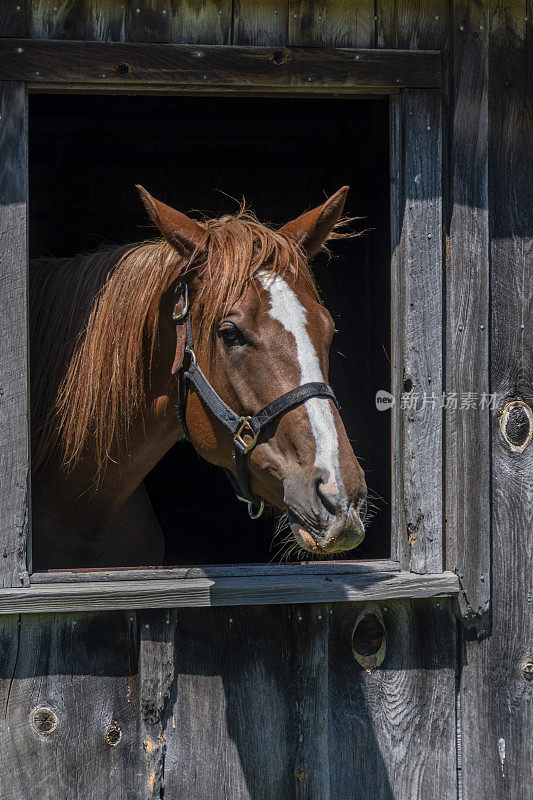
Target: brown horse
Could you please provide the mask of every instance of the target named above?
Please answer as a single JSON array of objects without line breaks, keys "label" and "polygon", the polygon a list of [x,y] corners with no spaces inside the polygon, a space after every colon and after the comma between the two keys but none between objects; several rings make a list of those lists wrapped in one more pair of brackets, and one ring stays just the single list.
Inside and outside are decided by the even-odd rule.
[{"label": "brown horse", "polygon": [[[33,554],[35,568],[109,567],[160,564],[164,554],[164,539],[143,485],[144,477],[183,434],[177,409],[178,381],[176,371],[184,356],[173,318],[175,285],[188,285],[191,325],[198,363],[218,396],[237,414],[251,415],[286,392],[307,383],[327,381],[329,349],[334,330],[332,319],[320,301],[308,262],[329,240],[340,236],[338,229],[348,187],[344,187],[321,205],[274,232],[243,209],[233,216],[198,222],[159,202],[139,187],[148,215],[164,238],[66,259],[40,260],[31,265],[31,335]],[[367,492],[363,472],[353,453],[337,409],[330,397],[313,396],[293,407],[265,428],[247,459],[248,482],[253,496],[287,512],[293,537],[302,548],[318,555],[354,548],[365,536],[361,510]],[[231,436],[191,386],[186,407],[186,424],[193,446],[202,457],[235,473]]]}]

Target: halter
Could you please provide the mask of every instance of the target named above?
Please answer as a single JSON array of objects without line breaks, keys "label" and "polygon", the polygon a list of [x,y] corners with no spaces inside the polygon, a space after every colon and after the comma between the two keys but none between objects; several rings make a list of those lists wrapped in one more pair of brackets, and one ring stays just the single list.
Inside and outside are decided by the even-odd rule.
[{"label": "halter", "polygon": [[[239,416],[227,405],[213,388],[198,365],[195,356],[189,306],[188,285],[180,282],[175,286],[173,320],[176,324],[177,346],[175,359],[172,371],[173,375],[177,374],[179,379],[179,398],[178,411],[181,426],[186,437],[190,440],[186,422],[186,409],[189,390],[191,382],[204,404],[210,411],[229,431],[233,438],[233,458],[235,463],[236,475],[226,471],[236,493],[237,499],[247,504],[249,516],[253,519],[259,518],[263,512],[264,500],[260,500],[258,507],[254,510],[255,499],[249,489],[247,457],[256,445],[262,430],[272,422],[292,409],[313,397],[329,398],[338,405],[332,389],[328,384],[320,382],[310,382],[299,386],[287,392],[268,404],[253,416]],[[189,357],[189,367],[184,366],[185,356]]]}]

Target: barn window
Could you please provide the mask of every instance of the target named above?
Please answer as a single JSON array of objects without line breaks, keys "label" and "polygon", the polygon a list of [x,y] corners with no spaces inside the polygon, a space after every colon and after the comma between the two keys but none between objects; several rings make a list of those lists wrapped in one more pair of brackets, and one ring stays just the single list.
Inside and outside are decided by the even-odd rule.
[{"label": "barn window", "polygon": [[[10,68],[15,99],[11,143],[23,171],[29,142],[29,256],[69,256],[105,242],[128,243],[152,235],[132,188],[140,182],[184,212],[196,207],[218,217],[244,196],[260,219],[279,225],[313,204],[320,189],[330,193],[346,182],[353,186],[347,213],[357,216],[361,237],[334,244],[334,259],[317,258],[313,272],[340,332],[332,351],[331,378],[343,409],[343,418],[377,501],[377,512],[360,547],[337,561],[277,564],[272,542],[272,519],[251,522],[220,472],[199,459],[189,445],[177,444],[149,475],[145,485],[166,538],[166,563],[159,569],[81,571],[42,571],[26,576],[15,534],[10,538],[20,582],[30,584],[26,609],[48,597],[51,608],[128,607],[136,593],[142,605],[265,602],[360,599],[371,591],[393,596],[397,584],[403,597],[455,592],[455,578],[442,571],[442,426],[438,395],[441,388],[441,145],[438,53],[397,54],[389,63],[384,52],[313,51],[296,55],[290,72],[283,72],[292,55],[258,52],[265,60],[255,74],[246,51],[216,53],[235,65],[244,58],[244,78],[214,77],[211,93],[208,60],[199,73],[190,48],[168,46],[187,63],[178,75],[145,66],[170,52],[165,45],[148,45],[127,53],[120,47],[83,46],[92,68],[75,61],[70,79],[65,79],[60,60],[69,56],[68,43],[55,43],[48,76],[34,70],[40,42],[24,45]],[[385,412],[377,409],[375,398],[379,390],[393,394],[395,407]],[[431,400],[409,411],[401,399],[414,390]],[[101,59],[117,61],[111,84],[119,96],[109,94]],[[26,197],[24,180],[15,183],[7,202]],[[414,573],[437,573],[434,584],[420,581]],[[17,242],[24,260],[26,244],[19,229]],[[26,508],[17,487],[13,502]],[[138,75],[131,62],[142,55]],[[19,413],[20,436],[27,436]],[[273,79],[269,70],[282,69]],[[80,84],[91,93],[79,94]]]},{"label": "barn window", "polygon": [[[30,96],[29,119],[30,256],[66,257],[98,247],[102,242],[129,243],[158,234],[149,224],[134,187],[139,182],[180,210],[201,209],[214,218],[235,210],[242,196],[260,219],[280,226],[346,183],[352,186],[345,212],[362,218],[353,225],[365,232],[360,238],[334,242],[332,259],[316,257],[313,263],[317,281],[338,328],[331,355],[331,384],[335,387],[354,450],[366,468],[369,487],[376,497],[376,513],[365,539],[349,558],[390,558],[390,413],[377,411],[374,398],[378,390],[390,391],[390,269],[388,99],[161,97],[129,97],[50,95]],[[146,479],[150,498],[165,533],[167,565],[271,562],[281,546],[271,540],[275,521],[268,515],[253,523],[221,470],[200,459],[188,443],[177,443]]]}]

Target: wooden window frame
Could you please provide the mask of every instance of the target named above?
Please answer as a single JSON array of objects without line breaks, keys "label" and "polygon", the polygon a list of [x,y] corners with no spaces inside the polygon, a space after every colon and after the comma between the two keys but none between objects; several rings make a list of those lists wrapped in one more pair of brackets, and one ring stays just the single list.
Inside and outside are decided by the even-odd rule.
[{"label": "wooden window frame", "polygon": [[[0,613],[70,611],[160,607],[356,601],[451,596],[459,593],[458,576],[444,570],[443,499],[443,412],[437,400],[412,413],[401,408],[400,395],[411,386],[431,397],[441,396],[443,371],[443,281],[441,83],[440,52],[420,51],[204,46],[4,39],[0,41],[0,95],[2,111],[0,122],[0,239],[2,275],[6,283],[0,353],[3,380],[0,479],[3,488],[0,515]],[[27,94],[36,92],[214,94],[261,96],[390,96],[392,329],[392,393],[397,403],[392,411],[392,556],[391,560],[283,565],[255,565],[42,573],[31,573],[31,555],[26,554],[31,517],[29,443],[27,284]]]}]

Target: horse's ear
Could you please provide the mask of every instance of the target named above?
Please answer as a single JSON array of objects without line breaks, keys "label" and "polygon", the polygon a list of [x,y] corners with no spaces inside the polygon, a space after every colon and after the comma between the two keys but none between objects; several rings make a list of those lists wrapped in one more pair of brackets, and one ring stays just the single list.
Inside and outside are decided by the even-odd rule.
[{"label": "horse's ear", "polygon": [[164,237],[182,256],[189,257],[194,251],[202,250],[206,237],[206,230],[196,222],[182,213],[153,198],[142,186],[136,185],[142,201],[151,220],[157,227]]},{"label": "horse's ear", "polygon": [[329,198],[323,204],[312,210],[305,213],[282,227],[280,232],[296,241],[303,250],[311,257],[318,253],[332,232],[334,227],[341,217],[349,187],[345,185]]}]

